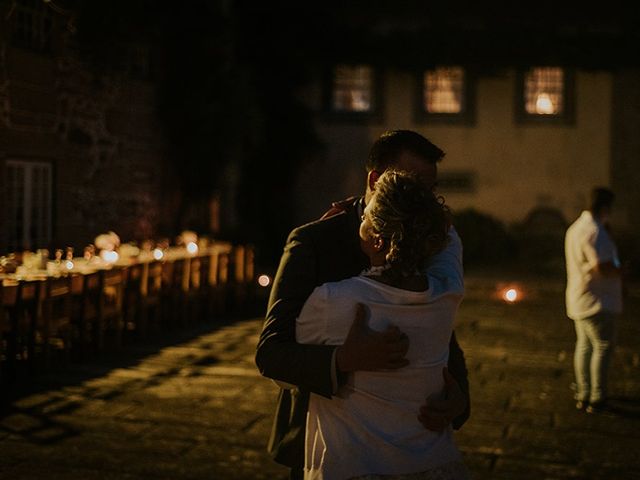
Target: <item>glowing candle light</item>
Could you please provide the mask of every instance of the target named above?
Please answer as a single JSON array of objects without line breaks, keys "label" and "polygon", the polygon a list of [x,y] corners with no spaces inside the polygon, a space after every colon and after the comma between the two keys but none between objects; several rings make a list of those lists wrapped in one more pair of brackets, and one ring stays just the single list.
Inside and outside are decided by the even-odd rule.
[{"label": "glowing candle light", "polygon": [[265,287],[269,286],[271,282],[271,279],[268,275],[264,274],[263,274],[258,277],[258,283],[260,286]]},{"label": "glowing candle light", "polygon": [[119,256],[117,252],[110,250],[104,250],[101,252],[101,256],[105,262],[110,263],[116,263],[119,258]]},{"label": "glowing candle light", "polygon": [[198,251],[198,247],[196,243],[194,242],[189,242],[186,246],[186,248],[189,254],[193,255],[197,253]]},{"label": "glowing candle light", "polygon": [[153,255],[154,259],[159,261],[160,260],[164,257],[164,253],[161,249],[157,248],[153,250]]}]

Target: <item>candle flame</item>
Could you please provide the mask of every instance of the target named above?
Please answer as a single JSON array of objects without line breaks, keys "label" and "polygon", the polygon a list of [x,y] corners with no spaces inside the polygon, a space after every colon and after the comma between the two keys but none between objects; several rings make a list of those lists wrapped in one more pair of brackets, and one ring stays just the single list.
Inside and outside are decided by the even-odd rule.
[{"label": "candle flame", "polygon": [[198,247],[196,243],[194,242],[189,242],[186,247],[188,252],[193,255],[197,253],[198,251]]},{"label": "candle flame", "polygon": [[110,250],[104,250],[101,252],[101,256],[105,262],[110,263],[115,263],[119,259],[119,255],[116,251]]}]

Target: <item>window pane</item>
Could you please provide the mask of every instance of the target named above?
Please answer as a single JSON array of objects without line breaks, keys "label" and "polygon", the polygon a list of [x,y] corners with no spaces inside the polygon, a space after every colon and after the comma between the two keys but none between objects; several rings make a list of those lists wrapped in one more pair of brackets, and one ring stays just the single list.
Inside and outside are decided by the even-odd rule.
[{"label": "window pane", "polygon": [[564,111],[564,71],[560,68],[544,67],[546,68],[533,68],[525,74],[524,81],[525,109],[526,113],[534,115],[561,115]]},{"label": "window pane", "polygon": [[465,73],[463,67],[439,67],[435,69],[425,72],[423,79],[423,103],[425,111],[429,113],[445,113],[450,114],[461,113],[463,108]]},{"label": "window pane", "polygon": [[7,241],[9,249],[35,248],[42,247],[50,241],[51,235],[51,165],[47,163],[15,160],[8,160],[6,172],[7,177],[7,203],[5,210],[8,226],[7,230],[8,236]]},{"label": "window pane", "polygon": [[12,4],[15,11],[15,21],[13,35],[14,42],[19,46],[41,51],[50,49],[53,21],[51,13],[51,9],[47,4],[47,2],[31,0],[17,0]]},{"label": "window pane", "polygon": [[373,86],[373,71],[371,67],[363,65],[355,66],[340,65],[334,68],[334,73],[332,99],[332,107],[334,111],[351,112],[367,112],[372,110]]}]

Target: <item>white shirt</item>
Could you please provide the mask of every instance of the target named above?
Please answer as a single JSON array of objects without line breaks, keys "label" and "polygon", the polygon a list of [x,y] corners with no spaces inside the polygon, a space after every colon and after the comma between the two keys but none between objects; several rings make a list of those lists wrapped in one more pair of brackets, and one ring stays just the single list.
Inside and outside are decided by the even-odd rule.
[{"label": "white shirt", "polygon": [[[448,242],[443,250],[430,258],[425,266],[425,272],[436,286],[445,290],[454,291],[464,294],[463,265],[463,249],[461,240],[454,226],[450,226],[448,234]],[[336,363],[336,351],[332,357],[331,373],[333,388],[333,393],[337,392],[338,386]],[[282,381],[274,380],[275,383],[282,388],[288,389],[297,388],[293,385]],[[359,216],[363,215],[360,208]]]},{"label": "white shirt", "polygon": [[616,247],[611,237],[603,225],[596,221],[590,211],[583,211],[581,215],[568,229],[565,236],[565,253],[567,276],[566,301],[567,316],[574,320],[588,318],[600,312],[621,313],[622,309],[622,302],[621,279],[616,276],[605,276],[600,274],[595,270],[598,264],[613,262],[616,267],[620,265]]},{"label": "white shirt", "polygon": [[445,275],[446,267],[439,271],[441,278],[429,276],[429,289],[423,292],[413,292],[392,287],[362,276],[325,284],[316,288],[304,305],[296,325],[296,340],[300,343],[327,344],[335,345],[342,344],[355,317],[357,303],[364,303],[368,308],[369,328],[382,331],[390,324],[396,325],[409,336],[408,366],[395,371],[355,372],[331,400],[311,393],[307,420],[305,454],[305,478],[334,480],[372,473],[383,474],[399,474],[423,471],[461,458],[453,440],[451,428],[439,434],[426,430],[417,419],[419,409],[429,395],[439,394],[443,388],[442,368],[447,365],[449,344],[455,315],[463,293],[462,278],[456,279],[456,268],[449,258],[449,275]]}]

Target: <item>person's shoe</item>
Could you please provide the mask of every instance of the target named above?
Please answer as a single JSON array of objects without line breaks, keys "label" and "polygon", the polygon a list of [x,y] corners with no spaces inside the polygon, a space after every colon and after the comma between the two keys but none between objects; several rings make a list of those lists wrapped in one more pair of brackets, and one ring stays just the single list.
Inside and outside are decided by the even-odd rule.
[{"label": "person's shoe", "polygon": [[577,400],[576,403],[576,409],[581,411],[585,411],[588,407],[588,405],[589,405],[587,401],[579,400]]},{"label": "person's shoe", "polygon": [[601,401],[597,402],[589,403],[585,410],[587,413],[594,414],[599,414],[608,412],[608,406],[606,401]]}]

